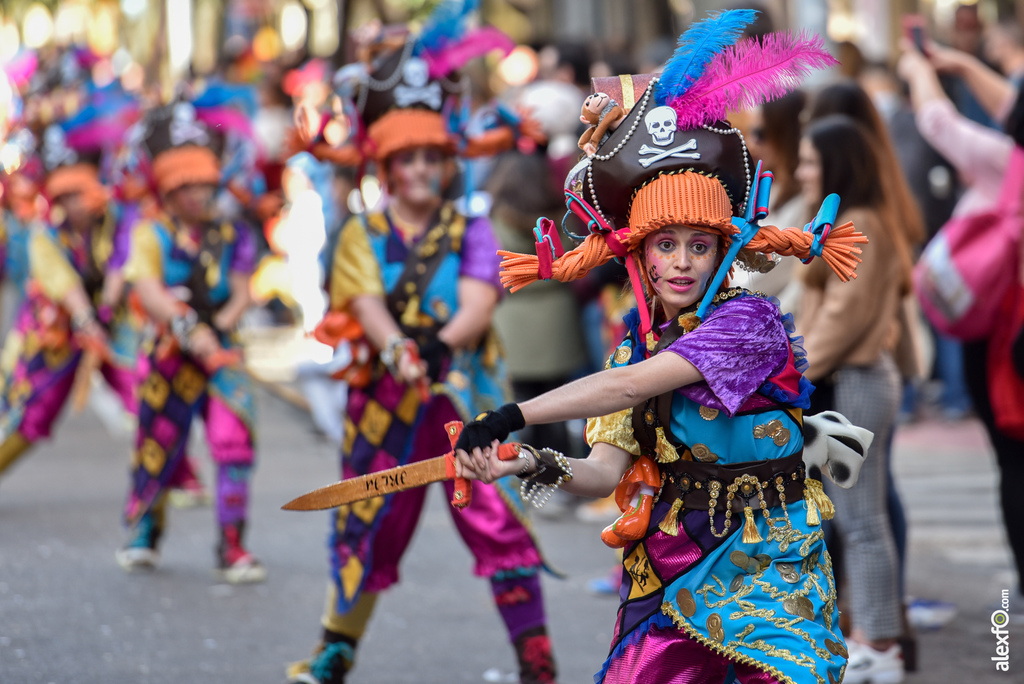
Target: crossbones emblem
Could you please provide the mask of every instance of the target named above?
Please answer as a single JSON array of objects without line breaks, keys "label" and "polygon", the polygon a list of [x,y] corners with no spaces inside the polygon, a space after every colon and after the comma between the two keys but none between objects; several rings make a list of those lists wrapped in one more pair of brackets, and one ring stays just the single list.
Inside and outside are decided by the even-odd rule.
[{"label": "crossbones emblem", "polygon": [[700,153],[694,152],[686,152],[686,150],[694,150],[698,147],[695,139],[690,139],[689,141],[675,148],[664,150],[651,147],[645,144],[639,150],[639,154],[652,154],[653,156],[640,159],[639,163],[645,168],[656,162],[668,157],[698,159],[701,157]]}]

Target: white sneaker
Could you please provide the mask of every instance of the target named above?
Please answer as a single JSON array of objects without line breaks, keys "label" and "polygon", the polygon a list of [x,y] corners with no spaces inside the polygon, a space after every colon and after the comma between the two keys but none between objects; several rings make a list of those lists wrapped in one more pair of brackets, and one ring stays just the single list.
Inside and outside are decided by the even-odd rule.
[{"label": "white sneaker", "polygon": [[899,684],[904,681],[904,667],[900,645],[895,644],[885,651],[878,651],[867,645],[848,640],[847,645],[849,656],[843,680],[844,684]]},{"label": "white sneaker", "polygon": [[250,554],[245,552],[235,558],[231,564],[216,570],[216,574],[224,581],[230,584],[239,584],[260,583],[266,580],[267,572],[264,566]]},{"label": "white sneaker", "polygon": [[116,560],[121,568],[128,572],[132,572],[138,570],[151,570],[155,569],[159,561],[159,551],[146,547],[126,547],[117,550],[115,553]]}]

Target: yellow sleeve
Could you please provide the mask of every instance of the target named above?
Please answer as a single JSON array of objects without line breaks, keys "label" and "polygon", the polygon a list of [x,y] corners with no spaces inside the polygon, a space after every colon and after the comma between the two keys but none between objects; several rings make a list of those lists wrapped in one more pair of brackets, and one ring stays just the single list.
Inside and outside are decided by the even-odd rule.
[{"label": "yellow sleeve", "polygon": [[364,225],[358,217],[353,217],[343,227],[334,256],[330,284],[330,301],[332,310],[342,310],[352,298],[361,295],[385,295],[382,276],[379,265],[372,251]]},{"label": "yellow sleeve", "polygon": [[82,286],[81,278],[58,245],[47,231],[34,231],[30,238],[28,250],[30,275],[31,279],[37,283],[48,298],[56,302],[60,303],[73,288]]},{"label": "yellow sleeve", "polygon": [[634,436],[632,425],[632,407],[612,414],[587,420],[585,436],[588,445],[593,446],[599,442],[604,442],[620,448],[630,453],[634,456],[639,456],[641,452],[640,447]]},{"label": "yellow sleeve", "polygon": [[124,270],[126,281],[131,282],[148,278],[154,278],[162,280],[163,275],[160,243],[153,223],[148,221],[136,225],[132,231],[128,258]]}]

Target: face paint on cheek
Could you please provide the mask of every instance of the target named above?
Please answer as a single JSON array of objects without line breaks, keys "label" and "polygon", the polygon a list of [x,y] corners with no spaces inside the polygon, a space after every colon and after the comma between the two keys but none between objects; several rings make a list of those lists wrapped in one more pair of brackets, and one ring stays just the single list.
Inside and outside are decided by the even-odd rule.
[{"label": "face paint on cheek", "polygon": [[652,285],[656,286],[662,277],[663,269],[659,268],[659,264],[663,261],[664,256],[652,247],[648,247],[646,251],[646,260],[648,264],[647,274]]}]

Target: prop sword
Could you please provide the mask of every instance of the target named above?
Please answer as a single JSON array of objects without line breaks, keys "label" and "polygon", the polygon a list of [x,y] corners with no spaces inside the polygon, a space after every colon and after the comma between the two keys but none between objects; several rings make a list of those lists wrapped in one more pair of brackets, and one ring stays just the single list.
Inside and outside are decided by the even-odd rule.
[{"label": "prop sword", "polygon": [[[455,490],[451,504],[460,509],[470,505],[472,496],[472,482],[465,478],[456,477],[454,447],[462,431],[463,422],[453,421],[445,424],[445,429],[453,449],[445,455],[419,462],[340,481],[309,492],[285,504],[282,509],[303,511],[328,509],[354,502],[426,485],[438,481],[455,480]],[[500,444],[498,455],[501,460],[512,460],[519,457],[521,445],[517,443]]]}]

